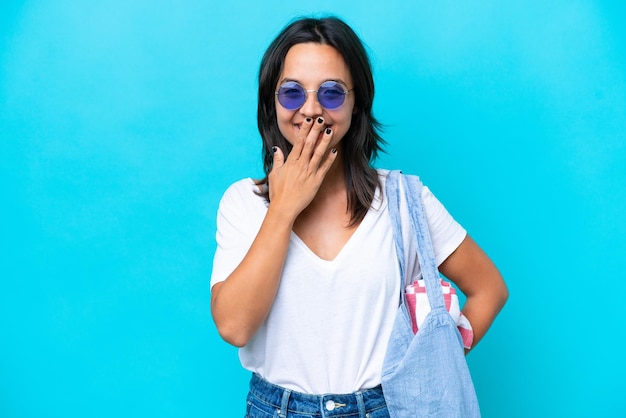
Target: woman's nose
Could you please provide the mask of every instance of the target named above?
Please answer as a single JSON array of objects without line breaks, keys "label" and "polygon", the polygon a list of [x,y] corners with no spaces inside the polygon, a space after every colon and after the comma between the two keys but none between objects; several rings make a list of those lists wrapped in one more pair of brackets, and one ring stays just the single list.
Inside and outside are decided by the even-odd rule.
[{"label": "woman's nose", "polygon": [[319,102],[317,98],[317,91],[306,91],[306,98],[305,102],[299,110],[302,115],[313,118],[319,116],[323,113],[323,109]]}]

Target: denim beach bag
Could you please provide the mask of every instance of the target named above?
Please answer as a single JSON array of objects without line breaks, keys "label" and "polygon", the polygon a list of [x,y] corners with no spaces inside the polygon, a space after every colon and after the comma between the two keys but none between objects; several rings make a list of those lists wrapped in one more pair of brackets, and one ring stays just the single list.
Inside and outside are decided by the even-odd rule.
[{"label": "denim beach bag", "polygon": [[[386,181],[386,192],[402,280],[402,296],[391,334],[382,370],[382,385],[391,418],[411,418],[432,417],[451,418],[460,417],[467,418],[480,417],[478,402],[465,357],[463,343],[455,322],[446,309],[440,283],[441,279],[437,268],[421,196],[422,184],[418,177],[402,174],[398,171],[390,171]],[[419,261],[431,310],[416,334],[413,333],[404,291],[406,283],[404,250],[401,232],[401,196],[399,183],[403,184],[411,224],[417,244]]]}]

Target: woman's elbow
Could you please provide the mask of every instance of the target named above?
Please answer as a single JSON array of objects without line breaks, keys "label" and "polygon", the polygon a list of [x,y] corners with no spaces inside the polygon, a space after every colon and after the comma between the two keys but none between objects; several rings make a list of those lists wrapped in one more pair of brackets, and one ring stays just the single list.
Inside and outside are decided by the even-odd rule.
[{"label": "woman's elbow", "polygon": [[498,305],[498,312],[504,306],[507,301],[509,297],[509,291],[504,280],[500,274],[499,275],[499,279],[497,288],[495,294],[496,292],[496,298]]},{"label": "woman's elbow", "polygon": [[247,331],[246,327],[236,318],[232,311],[224,310],[224,308],[220,306],[218,295],[222,283],[218,283],[212,288],[211,309],[211,313],[219,335],[223,340],[232,345],[238,347],[242,347],[246,345],[251,337],[251,333]]},{"label": "woman's elbow", "polygon": [[248,333],[235,326],[227,324],[221,324],[216,321],[216,325],[218,333],[223,340],[232,345],[240,348],[245,346],[249,341],[251,337]]}]

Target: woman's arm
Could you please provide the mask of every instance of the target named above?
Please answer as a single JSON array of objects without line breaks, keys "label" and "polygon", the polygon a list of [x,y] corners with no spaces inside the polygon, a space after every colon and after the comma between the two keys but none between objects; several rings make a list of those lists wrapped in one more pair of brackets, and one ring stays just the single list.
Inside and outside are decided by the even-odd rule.
[{"label": "woman's arm", "polygon": [[224,281],[213,285],[211,299],[211,311],[219,333],[224,340],[236,346],[244,346],[254,334],[269,313],[277,292],[293,226],[297,217],[310,203],[315,196],[325,176],[336,157],[336,153],[328,150],[332,137],[332,132],[325,132],[317,144],[324,123],[309,123],[302,125],[301,136],[294,145],[289,158],[285,161],[282,150],[275,150],[273,170],[269,175],[270,191],[270,203],[266,215],[258,233],[243,260]]},{"label": "woman's arm", "polygon": [[508,298],[508,291],[505,283],[498,269],[486,254],[475,242],[468,234],[459,246],[439,267],[440,272],[457,285],[467,298],[462,310],[472,326],[474,334],[473,348],[482,339]]},{"label": "woman's arm", "polygon": [[214,321],[222,338],[229,343],[240,347],[246,344],[268,314],[276,294],[288,246],[291,228],[289,220],[276,211],[269,209],[257,235],[246,255],[241,262],[225,281],[215,284],[211,291],[211,308]]}]

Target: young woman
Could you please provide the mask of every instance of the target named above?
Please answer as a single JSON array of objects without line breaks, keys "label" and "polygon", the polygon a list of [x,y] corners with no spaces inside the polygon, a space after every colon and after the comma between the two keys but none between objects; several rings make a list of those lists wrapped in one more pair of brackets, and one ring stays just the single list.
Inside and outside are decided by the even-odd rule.
[{"label": "young woman", "polygon": [[[258,126],[263,142],[263,154],[266,178],[256,181],[248,178],[235,183],[223,194],[218,213],[217,247],[211,280],[213,317],[222,338],[240,348],[241,365],[253,372],[247,408],[249,417],[298,416],[388,417],[381,386],[381,369],[400,294],[399,268],[383,189],[387,171],[374,169],[371,164],[381,147],[378,123],[372,113],[374,86],[369,60],[359,37],[341,20],[330,17],[319,19],[302,18],[288,25],[271,44],[262,59],[259,76]],[[426,187],[423,198],[439,270],[467,295],[463,311],[473,329],[475,345],[485,334],[507,298],[507,289],[497,268]],[[411,274],[420,275],[415,253]]]}]

